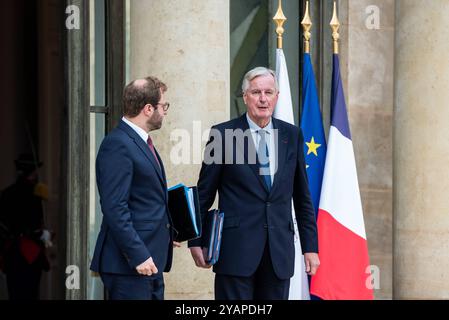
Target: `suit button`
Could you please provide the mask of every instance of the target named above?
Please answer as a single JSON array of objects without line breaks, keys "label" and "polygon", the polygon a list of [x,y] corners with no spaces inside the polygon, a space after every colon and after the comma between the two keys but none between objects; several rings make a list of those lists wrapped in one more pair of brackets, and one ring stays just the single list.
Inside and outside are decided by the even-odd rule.
[{"label": "suit button", "polygon": [[172,226],[168,223],[167,222],[166,226],[168,229]]},{"label": "suit button", "polygon": [[270,202],[266,202],[266,206],[269,207],[271,206],[271,203]]}]

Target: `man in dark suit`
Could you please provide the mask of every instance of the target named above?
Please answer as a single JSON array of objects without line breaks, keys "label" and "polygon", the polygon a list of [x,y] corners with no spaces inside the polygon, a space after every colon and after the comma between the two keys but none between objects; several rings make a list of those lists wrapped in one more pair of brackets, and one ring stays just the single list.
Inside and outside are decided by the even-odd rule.
[{"label": "man in dark suit", "polygon": [[149,77],[131,82],[125,87],[123,99],[124,105],[124,116],[116,128],[106,136],[99,149],[96,164],[97,183],[103,215],[103,219],[90,269],[99,273],[111,299],[153,299],[162,300],[164,296],[164,282],[162,272],[170,270],[172,259],[172,243],[173,235],[168,205],[166,178],[162,161],[153,144],[148,132],[161,128],[163,119],[166,115],[169,104],[165,100],[166,85],[155,77]]},{"label": "man in dark suit", "polygon": [[[224,212],[223,232],[219,260],[214,266],[215,278],[215,298],[219,300],[227,299],[288,299],[290,280],[294,272],[294,226],[292,216],[292,197],[299,229],[301,245],[304,255],[307,274],[314,275],[319,265],[317,232],[313,206],[309,192],[303,150],[303,138],[299,128],[272,117],[279,93],[276,77],[273,71],[259,66],[245,75],[242,87],[244,101],[247,106],[247,113],[239,118],[217,125],[212,128],[198,182],[199,197],[203,221],[207,212],[213,204],[217,190],[219,195],[219,209]],[[204,259],[207,240],[203,238],[191,241],[189,245],[194,261],[198,267],[209,268]]]}]

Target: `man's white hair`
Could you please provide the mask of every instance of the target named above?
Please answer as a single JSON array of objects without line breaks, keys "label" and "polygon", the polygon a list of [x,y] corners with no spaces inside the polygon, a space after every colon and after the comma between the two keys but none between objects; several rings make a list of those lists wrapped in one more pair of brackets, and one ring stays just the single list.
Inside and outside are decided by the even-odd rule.
[{"label": "man's white hair", "polygon": [[256,67],[246,73],[243,79],[242,86],[242,92],[245,93],[248,89],[252,80],[257,77],[262,76],[270,75],[274,78],[275,82],[275,87],[276,91],[279,91],[279,87],[275,72],[273,70],[263,67]]}]

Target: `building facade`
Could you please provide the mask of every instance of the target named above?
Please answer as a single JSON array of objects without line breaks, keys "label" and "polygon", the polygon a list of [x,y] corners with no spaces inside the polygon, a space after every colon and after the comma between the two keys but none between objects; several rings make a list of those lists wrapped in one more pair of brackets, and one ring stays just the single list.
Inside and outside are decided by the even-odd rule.
[{"label": "building facade", "polygon": [[[275,68],[275,27],[272,20],[278,5],[278,0],[100,0],[34,1],[2,1],[0,13],[4,25],[1,29],[2,55],[1,59],[3,100],[0,138],[4,151],[0,188],[6,187],[14,178],[13,159],[34,145],[44,163],[40,177],[49,187],[49,198],[46,204],[46,225],[56,233],[55,246],[48,251],[52,268],[42,281],[42,297],[50,299],[104,299],[100,278],[88,270],[101,218],[95,182],[95,156],[102,139],[121,117],[121,97],[123,86],[131,80],[153,74],[168,84],[167,100],[172,104],[163,127],[154,134],[154,142],[164,161],[169,186],[179,183],[194,185],[197,181],[207,129],[214,123],[225,121],[245,112],[239,90],[243,74],[253,66],[264,65]],[[371,263],[379,281],[374,294],[377,299],[449,299],[449,258],[447,247],[449,240],[449,202],[443,192],[449,181],[445,176],[444,162],[449,152],[448,131],[449,65],[447,57],[449,22],[441,13],[449,10],[449,0],[338,0],[342,74],[358,172]],[[333,0],[311,1],[312,29],[311,50],[326,131],[329,127],[332,45],[329,24],[331,19]],[[189,251],[184,243],[175,253],[172,271],[166,275],[166,299],[213,299],[213,272],[195,267]],[[297,125],[301,112],[301,71],[302,31],[300,23],[304,10],[304,1],[284,0],[282,4],[287,19],[284,43]],[[183,132],[188,132],[190,151],[182,160],[173,151]]]}]

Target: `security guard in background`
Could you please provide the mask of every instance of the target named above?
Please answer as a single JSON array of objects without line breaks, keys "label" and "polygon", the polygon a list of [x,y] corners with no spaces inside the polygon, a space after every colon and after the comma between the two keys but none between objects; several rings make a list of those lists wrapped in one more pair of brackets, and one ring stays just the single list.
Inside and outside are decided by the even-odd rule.
[{"label": "security guard in background", "polygon": [[36,161],[31,154],[22,154],[15,162],[17,173],[17,181],[3,191],[0,198],[0,222],[3,227],[0,230],[3,234],[3,249],[0,247],[0,253],[3,257],[1,267],[6,275],[9,299],[14,300],[20,299],[33,300],[39,299],[39,289],[42,270],[49,271],[49,264],[45,252],[45,242],[50,240],[48,231],[44,229],[43,209],[42,202],[44,196],[39,189],[37,168],[42,166],[42,162]]}]

